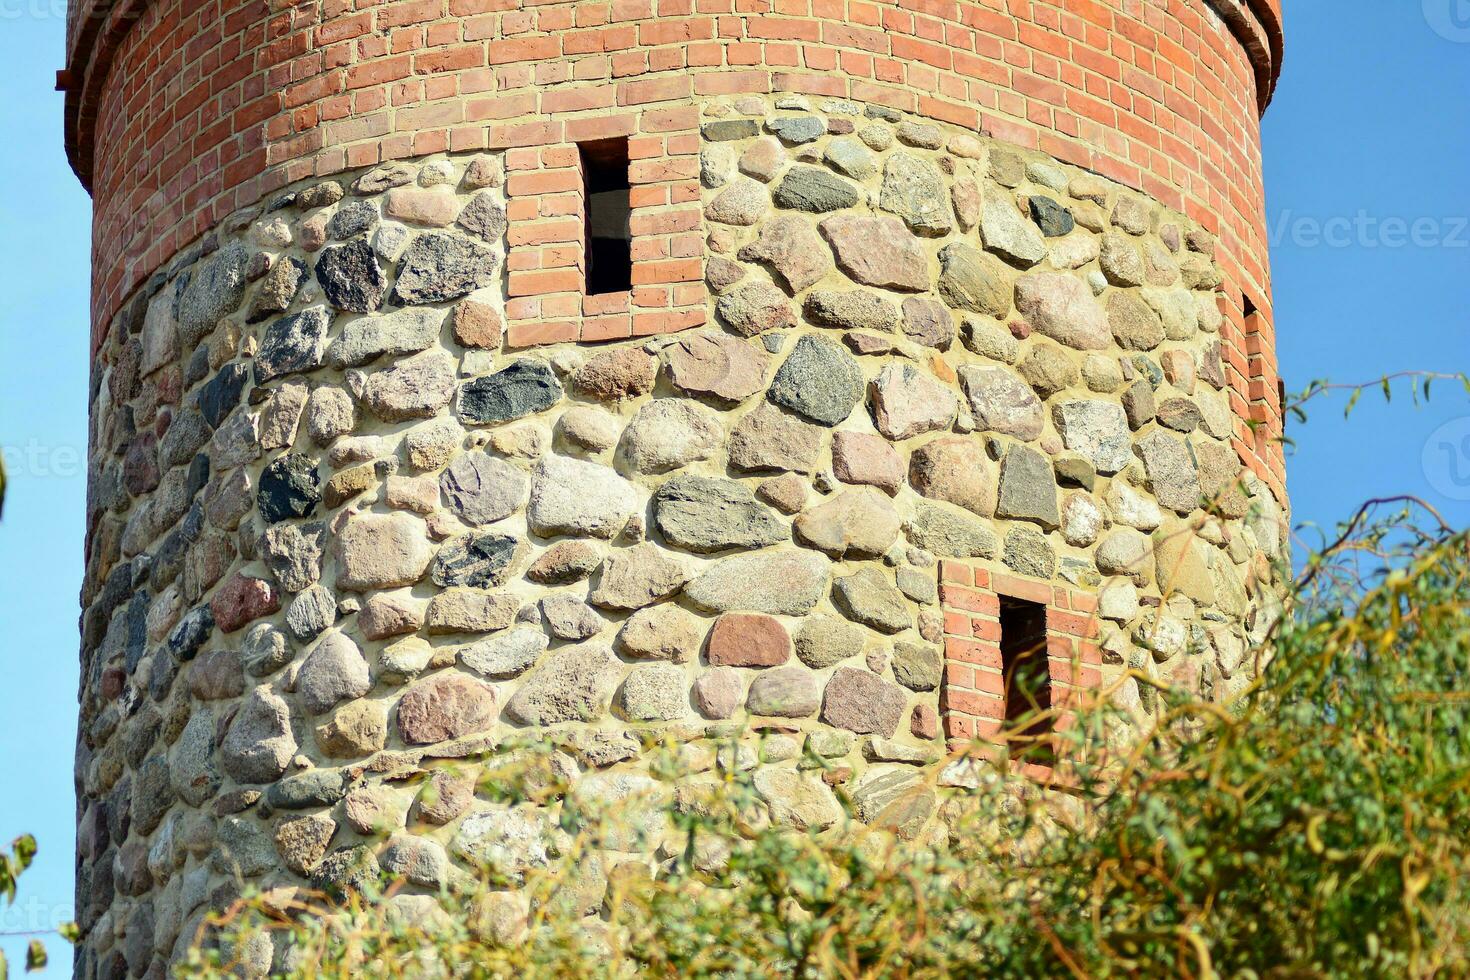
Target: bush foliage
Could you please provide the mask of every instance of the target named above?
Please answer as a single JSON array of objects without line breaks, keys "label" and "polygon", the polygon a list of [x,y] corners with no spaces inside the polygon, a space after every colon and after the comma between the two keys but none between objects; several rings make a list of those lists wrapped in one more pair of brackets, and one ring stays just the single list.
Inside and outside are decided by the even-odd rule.
[{"label": "bush foliage", "polygon": [[[582,807],[528,746],[480,784],[480,794],[560,803],[558,857],[519,885],[531,895],[529,928],[522,931],[503,916],[506,881],[489,876],[438,897],[447,914],[395,900],[372,883],[338,902],[257,896],[228,911],[182,969],[189,977],[228,974],[268,932],[299,976],[1023,977],[1155,976],[1222,977],[1454,976],[1470,974],[1470,827],[1470,682],[1470,551],[1463,535],[1396,525],[1349,536],[1309,562],[1288,612],[1259,652],[1257,681],[1227,703],[1163,688],[1139,670],[1127,674],[1160,700],[1144,737],[1120,741],[1118,709],[1101,704],[1087,711],[1061,751],[1073,764],[1048,786],[977,746],[890,808],[899,827],[934,787],[942,830],[903,837],[850,820],[820,834],[768,824],[734,735],[703,792],[635,802],[608,814]],[[607,893],[588,917],[583,885],[602,843],[647,824],[649,807],[666,811],[682,847],[655,865],[628,862],[609,871]],[[678,777],[678,746],[652,753],[666,776]]]}]

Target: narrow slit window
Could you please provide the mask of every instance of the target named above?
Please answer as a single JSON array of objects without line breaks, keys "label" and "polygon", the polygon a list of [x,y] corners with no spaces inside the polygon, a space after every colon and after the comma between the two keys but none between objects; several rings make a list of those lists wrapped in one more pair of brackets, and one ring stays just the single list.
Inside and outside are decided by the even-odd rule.
[{"label": "narrow slit window", "polygon": [[628,141],[624,138],[579,144],[585,194],[585,233],[586,295],[597,295],[630,291],[632,266],[631,249],[629,160]]},{"label": "narrow slit window", "polygon": [[1041,604],[1002,596],[1000,611],[1000,627],[1007,727],[1012,733],[1016,753],[1031,762],[1049,763],[1052,757],[1051,736],[1053,729],[1051,678],[1047,647],[1046,608]]}]

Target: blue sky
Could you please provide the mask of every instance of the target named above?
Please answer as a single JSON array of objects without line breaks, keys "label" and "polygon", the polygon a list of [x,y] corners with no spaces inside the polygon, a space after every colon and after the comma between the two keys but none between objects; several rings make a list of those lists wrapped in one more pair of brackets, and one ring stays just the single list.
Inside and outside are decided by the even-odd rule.
[{"label": "blue sky", "polygon": [[[1470,141],[1470,3],[1460,0],[1287,0],[1287,70],[1265,126],[1268,215],[1272,231],[1279,360],[1290,391],[1319,378],[1352,383],[1403,370],[1470,371],[1470,181],[1464,177]],[[39,836],[42,850],[14,908],[0,908],[0,932],[49,928],[71,914],[74,804],[72,778],[77,672],[77,597],[82,572],[88,354],[89,201],[70,173],[62,151],[61,98],[51,90],[62,56],[64,21],[59,0],[0,0],[0,63],[7,68],[0,111],[0,248],[0,438],[12,476],[0,542],[0,843],[26,830]],[[1456,526],[1470,525],[1470,395],[1448,383],[1438,388],[1429,407],[1415,409],[1401,387],[1390,405],[1366,395],[1349,421],[1343,419],[1344,396],[1314,404],[1309,422],[1291,428],[1290,486],[1296,522],[1331,527],[1371,496],[1420,494]],[[25,940],[0,936],[0,947],[18,963]],[[53,935],[51,946],[64,976],[71,955]]]}]

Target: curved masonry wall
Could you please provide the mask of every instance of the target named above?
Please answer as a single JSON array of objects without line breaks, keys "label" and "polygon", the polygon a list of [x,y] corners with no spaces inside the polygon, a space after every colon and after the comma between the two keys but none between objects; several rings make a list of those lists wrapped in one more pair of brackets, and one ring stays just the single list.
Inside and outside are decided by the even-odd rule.
[{"label": "curved masonry wall", "polygon": [[[996,616],[1003,596],[1042,603],[1057,702],[1116,681],[1124,663],[1220,695],[1243,681],[1245,648],[1265,628],[1283,518],[1270,488],[1242,465],[1223,335],[1231,302],[1213,234],[1152,198],[1041,153],[870,103],[793,95],[710,98],[639,122],[634,141],[635,286],[628,298],[565,304],[580,284],[579,243],[569,266],[546,264],[567,243],[537,239],[577,168],[561,147],[444,154],[297,182],[220,222],[199,246],[170,260],[103,325],[94,379],[79,769],[79,976],[161,975],[203,915],[243,887],[341,886],[367,866],[409,878],[401,902],[417,902],[488,855],[509,872],[526,856],[504,844],[549,815],[493,804],[438,769],[448,760],[471,765],[504,737],[541,733],[561,747],[554,759],[590,798],[620,797],[647,784],[637,737],[667,732],[699,767],[714,769],[713,737],[748,717],[786,771],[762,784],[774,812],[821,824],[838,818],[833,786],[796,768],[803,743],[839,762],[833,781],[868,820],[953,739],[993,737],[1002,710]],[[1142,723],[1155,705],[1131,680],[1111,695]],[[933,804],[921,795],[899,832],[931,832]],[[658,141],[657,172],[637,172],[638,139]],[[521,900],[507,891],[501,914],[513,928]],[[662,860],[651,851],[609,854],[611,862]]]}]

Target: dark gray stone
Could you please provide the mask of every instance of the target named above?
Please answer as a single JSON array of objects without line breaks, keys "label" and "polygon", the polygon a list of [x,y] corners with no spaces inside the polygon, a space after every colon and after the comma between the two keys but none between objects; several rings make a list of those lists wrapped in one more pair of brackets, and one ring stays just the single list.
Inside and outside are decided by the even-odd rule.
[{"label": "dark gray stone", "polygon": [[1037,225],[1045,237],[1061,237],[1070,233],[1075,227],[1075,222],[1069,210],[1051,198],[1043,196],[1032,196],[1029,201],[1029,208],[1032,219]]},{"label": "dark gray stone", "polygon": [[387,281],[373,249],[366,239],[357,239],[345,245],[329,247],[322,252],[316,266],[316,276],[329,303],[341,310],[365,314],[378,309],[382,302]]},{"label": "dark gray stone", "polygon": [[238,405],[249,375],[248,369],[244,364],[233,362],[224,366],[200,391],[198,397],[198,407],[204,418],[212,428],[217,428],[234,408]]},{"label": "dark gray stone", "polygon": [[214,617],[209,605],[201,605],[184,614],[167,637],[166,645],[170,654],[176,662],[184,663],[193,659],[214,629]]},{"label": "dark gray stone", "polygon": [[220,320],[235,310],[243,299],[248,280],[246,273],[251,257],[250,248],[237,242],[225,246],[194,269],[179,296],[178,313],[181,347],[191,351],[202,338],[214,330]]},{"label": "dark gray stone", "polygon": [[548,365],[538,360],[521,358],[499,372],[469,381],[461,389],[458,413],[462,421],[473,424],[492,424],[510,421],[540,412],[556,404],[563,397],[563,388]]},{"label": "dark gray stone", "polygon": [[431,575],[434,582],[441,587],[467,586],[477,588],[491,588],[501,586],[508,580],[519,549],[519,541],[513,535],[487,533],[468,533],[454,538],[442,546],[431,567]]},{"label": "dark gray stone", "polygon": [[859,202],[860,196],[856,188],[848,182],[826,170],[811,166],[794,166],[783,178],[774,191],[773,200],[778,207],[817,214],[853,207]]},{"label": "dark gray stone", "polygon": [[345,241],[356,235],[370,230],[377,225],[379,218],[377,207],[373,203],[365,201],[351,201],[341,207],[328,222],[325,233],[332,239],[338,241]]},{"label": "dark gray stone", "polygon": [[759,124],[754,120],[745,120],[721,120],[704,123],[701,127],[701,135],[704,140],[711,142],[723,142],[743,139],[759,135]]},{"label": "dark gray stone", "polygon": [[793,116],[773,119],[767,122],[767,130],[788,144],[801,144],[810,142],[825,134],[827,125],[821,118],[814,116]]},{"label": "dark gray stone", "polygon": [[321,367],[324,362],[327,332],[330,324],[330,317],[325,309],[313,308],[277,320],[265,330],[254,364],[255,382],[261,385],[275,378],[295,373],[306,373]]},{"label": "dark gray stone", "polygon": [[288,454],[279,457],[266,466],[261,475],[257,501],[262,518],[268,524],[292,518],[307,517],[314,511],[322,496],[316,458],[303,454]]}]

